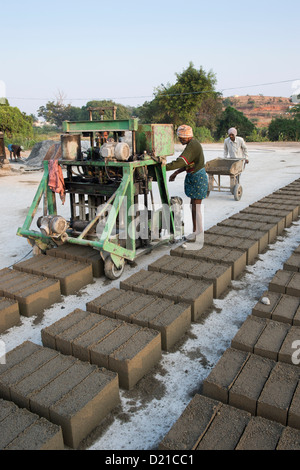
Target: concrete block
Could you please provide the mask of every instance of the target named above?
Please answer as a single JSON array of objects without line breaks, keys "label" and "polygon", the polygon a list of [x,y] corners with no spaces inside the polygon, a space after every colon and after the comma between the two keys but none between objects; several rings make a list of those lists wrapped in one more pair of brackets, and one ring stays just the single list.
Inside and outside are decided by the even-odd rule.
[{"label": "concrete block", "polygon": [[0,392],[2,399],[8,389],[11,398],[34,413],[49,420],[55,424],[61,425],[65,444],[76,447],[79,443],[100,421],[119,401],[119,393],[117,375],[93,365],[80,361],[73,357],[65,356],[51,349],[26,342],[14,350],[10,351],[3,371],[0,375]]},{"label": "concrete block", "polygon": [[246,220],[253,221],[262,221],[265,223],[270,224],[277,225],[277,236],[282,234],[282,233],[285,228],[285,217],[281,216],[271,215],[264,215],[264,216],[256,214],[244,212],[239,212],[239,213],[232,215],[231,218],[234,219],[246,221]]},{"label": "concrete block", "polygon": [[287,425],[288,412],[298,383],[299,382],[300,370],[298,366],[291,366],[291,365],[278,362],[274,367],[262,391],[257,404],[257,415],[264,417],[271,420],[276,421],[284,425]]},{"label": "concrete block", "polygon": [[229,236],[212,234],[206,232],[204,241],[206,245],[219,246],[225,248],[229,248],[242,251],[242,252],[246,252],[247,256],[246,260],[246,264],[249,265],[254,264],[255,261],[258,255],[259,250],[259,246],[258,241],[240,238],[238,240],[237,238],[233,239]]},{"label": "concrete block", "polygon": [[270,224],[263,221],[255,221],[235,219],[230,217],[231,218],[226,219],[216,225],[221,226],[247,230],[252,230],[262,232],[268,232],[268,243],[273,243],[277,236],[277,223]]},{"label": "concrete block", "polygon": [[294,274],[293,272],[281,270],[278,270],[273,278],[269,284],[269,291],[285,294],[287,293],[287,287],[292,278]]},{"label": "concrete block", "polygon": [[160,263],[155,262],[148,266],[148,270],[161,272],[167,274],[171,274],[197,280],[207,280],[213,282],[214,288],[214,297],[218,298],[227,288],[231,282],[232,270],[228,265],[221,264],[217,264],[210,262],[191,259],[183,259],[166,255],[163,260],[160,260]]},{"label": "concrete block", "polygon": [[[274,310],[279,302],[281,298],[281,294],[277,292],[269,291],[265,291],[262,295],[257,303],[253,308],[252,311],[252,315],[259,317],[272,319],[272,314]],[[266,304],[261,300],[265,298],[269,299],[270,304]]]},{"label": "concrete block", "polygon": [[228,348],[224,353],[203,383],[203,393],[204,395],[224,403],[228,403],[229,397],[229,391],[240,372],[249,358],[249,353],[232,348]]},{"label": "concrete block", "polygon": [[50,407],[50,415],[51,421],[61,426],[63,431],[64,440],[67,445],[72,448],[77,448],[82,440],[106,417],[108,413],[118,405],[120,400],[119,396],[117,375],[101,370],[95,370],[74,387],[67,395]]},{"label": "concrete block", "polygon": [[86,304],[86,307],[88,311],[96,313],[100,313],[102,307],[110,302],[120,296],[123,292],[116,288],[112,288],[103,294],[92,300]]},{"label": "concrete block", "polygon": [[250,314],[235,335],[231,342],[231,348],[237,349],[248,352],[254,352],[254,347],[266,326],[266,321],[264,318],[260,318]]},{"label": "concrete block", "polygon": [[300,254],[296,253],[295,253],[290,256],[290,257],[284,264],[283,268],[284,270],[288,270],[296,272],[300,272]]},{"label": "concrete block", "polygon": [[213,420],[211,424],[201,439],[195,450],[234,450],[238,444],[243,433],[250,420],[250,414],[244,411],[227,405],[222,405]]},{"label": "concrete block", "polygon": [[259,230],[253,230],[245,229],[234,227],[230,227],[216,225],[207,230],[207,233],[212,233],[222,235],[226,235],[235,238],[235,237],[240,238],[244,238],[253,240],[258,241],[259,247],[259,253],[264,252],[268,245],[269,241],[269,236],[268,232],[266,232]]},{"label": "concrete block", "polygon": [[257,341],[254,347],[254,353],[268,358],[277,361],[279,351],[287,335],[290,328],[290,325],[284,323],[268,320],[265,327]]},{"label": "concrete block", "polygon": [[291,427],[287,426],[288,427],[284,427],[282,434],[279,440],[277,445],[276,450],[299,450],[300,448],[300,431]]},{"label": "concrete block", "polygon": [[37,255],[30,259],[21,262],[14,265],[14,269],[24,272],[46,277],[47,278],[59,280],[60,284],[61,292],[64,295],[72,295],[89,283],[93,282],[92,264],[82,263],[71,260],[42,255]]},{"label": "concrete block", "polygon": [[265,451],[276,450],[278,441],[279,441],[285,428],[282,425],[260,417],[253,417],[248,424],[236,448],[239,451],[243,450],[258,451]]},{"label": "concrete block", "polygon": [[167,451],[182,450],[194,450],[221,407],[223,405],[216,400],[197,394],[196,394],[189,403],[179,418],[175,423],[167,434],[160,443],[158,447],[159,450]]},{"label": "concrete block", "polygon": [[14,403],[0,399],[0,450],[63,450],[64,446],[61,428],[38,416],[27,410],[18,408]]},{"label": "concrete block", "polygon": [[300,341],[300,327],[298,326],[291,326],[282,344],[278,354],[278,361],[293,364],[293,355],[295,352],[295,345],[297,341]]},{"label": "concrete block", "polygon": [[254,204],[246,208],[241,211],[243,213],[252,214],[256,214],[262,216],[262,217],[267,216],[271,216],[284,217],[285,221],[284,223],[285,227],[286,228],[290,226],[292,224],[293,220],[293,211],[289,210],[275,209],[276,208],[267,207],[269,208],[258,206]]},{"label": "concrete block", "polygon": [[63,332],[86,317],[86,312],[80,309],[76,309],[74,311],[49,326],[42,329],[41,334],[42,342],[45,347],[48,347],[53,349],[57,349],[56,344],[56,335]]},{"label": "concrete block", "polygon": [[211,262],[230,265],[232,269],[232,279],[235,280],[242,274],[246,267],[247,257],[247,253],[240,250],[225,248],[218,246],[211,246],[205,245],[202,249],[198,250],[190,250],[179,247],[175,249],[170,251],[170,256],[179,256],[185,258],[199,260],[204,260],[208,262]]},{"label": "concrete block", "polygon": [[257,401],[266,382],[272,370],[275,365],[274,361],[258,356],[255,354],[251,354],[248,360],[232,385],[229,390],[229,404],[240,409],[247,411],[253,415],[256,415]]},{"label": "concrete block", "polygon": [[299,430],[300,430],[300,384],[298,383],[294,394],[292,400],[288,413],[288,426],[290,426]]},{"label": "concrete block", "polygon": [[[88,361],[100,367],[104,367],[118,373],[120,385],[124,388],[132,388],[150,369],[161,358],[161,337],[160,332],[145,328],[101,315],[89,312],[85,312],[84,318],[79,321],[69,322],[69,328],[65,328],[65,323],[60,321],[53,327],[51,331],[48,330],[48,336],[55,333],[55,343],[57,350],[64,354],[69,354],[81,360]],[[78,311],[73,313],[78,319]],[[61,326],[63,331],[58,331]]]},{"label": "concrete block", "polygon": [[45,309],[50,307],[54,303],[59,302],[61,299],[60,283],[56,280],[48,279],[44,277],[25,273],[15,270],[5,268],[0,271],[0,295],[18,301],[20,314],[26,316],[31,316],[40,313]]},{"label": "concrete block", "polygon": [[64,244],[46,251],[46,254],[53,257],[72,260],[77,262],[91,264],[92,266],[93,276],[96,278],[102,277],[104,274],[104,263],[101,257],[99,252],[91,247],[85,246],[76,245],[68,244]]},{"label": "concrete block", "polygon": [[16,325],[19,323],[20,319],[19,306],[17,301],[12,299],[8,299],[4,297],[0,297],[0,334],[11,327]]}]

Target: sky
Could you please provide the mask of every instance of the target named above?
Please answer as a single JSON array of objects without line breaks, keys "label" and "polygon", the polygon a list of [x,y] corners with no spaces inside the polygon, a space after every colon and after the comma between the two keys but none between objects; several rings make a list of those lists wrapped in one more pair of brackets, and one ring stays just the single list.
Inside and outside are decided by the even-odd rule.
[{"label": "sky", "polygon": [[99,0],[51,0],[51,2],[10,0],[0,2],[1,25],[0,30],[0,95],[4,93],[12,106],[18,106],[23,112],[36,114],[39,107],[50,101],[56,100],[60,92],[65,98],[65,103],[80,107],[93,99],[111,99],[123,105],[136,106],[152,99],[156,86],[176,83],[176,73],[182,73],[192,61],[195,68],[214,72],[217,80],[216,90],[222,92],[224,96],[241,95],[290,96],[300,89],[300,4],[299,0],[255,0],[249,1],[191,0],[186,2],[177,0],[125,1],[115,0],[111,2]]}]

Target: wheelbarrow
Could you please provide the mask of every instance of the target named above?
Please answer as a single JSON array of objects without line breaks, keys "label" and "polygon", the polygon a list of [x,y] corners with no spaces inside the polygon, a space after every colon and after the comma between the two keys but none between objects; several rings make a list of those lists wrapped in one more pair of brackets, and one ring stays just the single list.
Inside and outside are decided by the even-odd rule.
[{"label": "wheelbarrow", "polygon": [[[233,195],[235,200],[239,201],[242,197],[243,191],[242,187],[240,183],[240,176],[245,166],[245,161],[246,160],[242,159],[216,158],[216,159],[206,162],[205,169],[208,176],[208,187],[207,198],[211,191],[226,191],[230,190]],[[221,185],[221,176],[229,174],[230,180],[230,186],[226,187]]]}]

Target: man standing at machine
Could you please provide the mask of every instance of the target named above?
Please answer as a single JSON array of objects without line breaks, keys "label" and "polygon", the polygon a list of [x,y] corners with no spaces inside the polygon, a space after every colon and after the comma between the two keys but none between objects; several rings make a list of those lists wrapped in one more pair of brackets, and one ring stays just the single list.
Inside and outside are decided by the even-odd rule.
[{"label": "man standing at machine", "polygon": [[224,141],[224,158],[232,158],[241,159],[241,158],[245,159],[245,163],[249,163],[248,155],[248,151],[244,139],[241,137],[237,136],[237,129],[233,127],[228,130],[228,136]]},{"label": "man standing at machine", "polygon": [[174,181],[178,174],[186,171],[186,175],[184,183],[185,195],[191,199],[191,208],[193,229],[193,233],[187,237],[187,241],[192,242],[203,243],[204,230],[203,225],[201,209],[201,201],[207,197],[208,185],[207,175],[205,169],[205,161],[202,147],[199,141],[194,138],[192,127],[185,125],[180,125],[177,130],[177,135],[181,144],[186,145],[186,147],[178,158],[174,161],[166,165],[166,171],[177,169],[169,178],[170,182]]}]

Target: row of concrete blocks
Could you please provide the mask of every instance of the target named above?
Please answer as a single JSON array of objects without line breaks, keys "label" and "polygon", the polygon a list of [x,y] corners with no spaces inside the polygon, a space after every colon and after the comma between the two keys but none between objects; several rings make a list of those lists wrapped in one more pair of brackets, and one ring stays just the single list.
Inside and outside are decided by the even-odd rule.
[{"label": "row of concrete blocks", "polygon": [[[180,417],[159,445],[160,450],[182,449],[261,450],[300,450],[300,371],[297,351],[292,348],[295,343],[299,345],[300,335],[300,274],[296,272],[279,270],[269,284],[269,290],[264,293],[252,310],[252,314],[245,321],[231,342],[231,347],[226,350],[203,384],[202,395],[196,394]],[[293,253],[299,256],[300,245]],[[296,282],[291,288],[291,280]]]},{"label": "row of concrete blocks", "polygon": [[[169,350],[189,327],[192,320],[196,320],[212,302],[213,296],[219,296],[231,280],[241,274],[247,262],[250,258],[249,251],[227,249],[221,250],[222,264],[216,265],[217,254],[220,250],[217,245],[209,248],[212,258],[204,262],[207,257],[207,252],[196,257],[196,262],[190,259],[189,270],[185,272],[177,252],[172,254],[180,261],[177,272],[162,271],[169,262],[175,262],[175,258],[167,257],[167,263],[154,264],[150,266],[148,271],[143,271],[120,283],[121,289],[113,289],[87,304],[87,312],[76,310],[58,322],[42,331],[43,351],[50,351],[49,346],[59,354],[57,361],[70,357],[71,363],[64,363],[67,370],[48,376],[49,364],[38,365],[38,370],[29,362],[31,368],[26,377],[18,376],[18,371],[27,369],[23,365],[13,365],[8,358],[9,369],[0,380],[3,397],[12,399],[20,405],[37,412],[61,426],[65,443],[72,447],[77,447],[80,441],[103,417],[103,407],[107,412],[119,402],[118,383],[125,388],[132,388],[135,384],[160,358],[161,348]],[[87,366],[96,367],[98,372],[107,376],[107,369],[98,369],[103,366],[114,371],[110,377],[109,386],[114,389],[114,400],[107,402],[104,392],[96,387],[90,387],[96,397],[88,396],[87,401],[84,405],[73,406],[71,412],[66,403],[76,403],[72,397],[72,391],[67,387],[67,398],[62,394],[66,387],[65,382],[74,359],[78,365],[82,364],[81,360],[88,361]],[[98,403],[99,412],[95,412],[95,422],[86,412],[90,404],[89,400]],[[45,390],[55,392],[50,401]],[[92,378],[100,378],[95,373]],[[259,251],[259,243],[255,241],[256,245]],[[80,384],[86,380],[81,377]],[[74,389],[76,396],[77,384]]]},{"label": "row of concrete blocks", "polygon": [[76,293],[83,287],[93,281],[93,273],[91,264],[58,258],[55,258],[43,255],[39,255],[14,265],[13,269],[5,268],[0,271],[0,333],[20,322],[20,315],[28,317],[38,314],[55,303],[62,301],[62,295],[71,295]]}]

